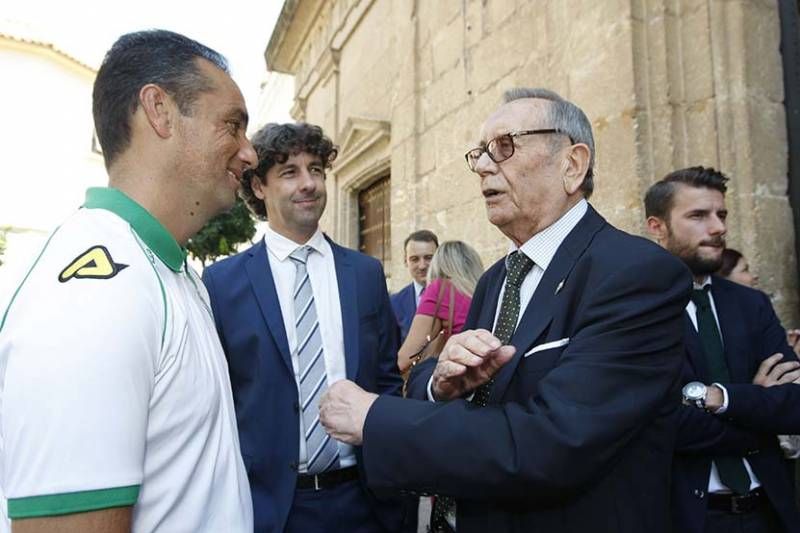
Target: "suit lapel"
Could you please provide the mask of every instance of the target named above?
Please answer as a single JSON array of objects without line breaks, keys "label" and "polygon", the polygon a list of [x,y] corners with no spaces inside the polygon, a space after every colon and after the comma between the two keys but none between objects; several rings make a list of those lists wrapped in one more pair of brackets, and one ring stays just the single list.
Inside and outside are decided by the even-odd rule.
[{"label": "suit lapel", "polygon": [[415,313],[416,309],[416,288],[413,282],[407,286],[406,296],[405,309],[412,317]]},{"label": "suit lapel", "polygon": [[506,274],[505,262],[501,260],[501,264],[497,269],[496,273],[488,284],[485,299],[483,301],[488,303],[483,306],[476,327],[485,329],[489,331],[493,331],[494,322],[494,318],[496,314],[499,303],[499,297],[504,281]]},{"label": "suit lapel", "polygon": [[496,375],[489,402],[495,402],[502,397],[524,353],[544,331],[552,319],[554,307],[558,304],[559,299],[570,293],[570,290],[563,290],[570,272],[578,259],[588,246],[596,233],[605,223],[604,219],[589,205],[587,212],[561,244],[538,285],[511,339],[511,343],[517,349],[514,357]]},{"label": "suit lapel", "polygon": [[687,312],[685,311],[684,323],[685,321],[684,343],[687,354],[697,377],[704,382],[708,382],[709,378],[709,373],[706,361],[705,353],[703,349],[699,335],[692,322]]},{"label": "suit lapel", "polygon": [[266,244],[262,241],[248,251],[252,255],[245,264],[246,270],[262,315],[269,331],[277,346],[281,356],[289,371],[294,373],[283,319],[271,269],[267,255]]},{"label": "suit lapel", "polygon": [[359,317],[357,297],[357,282],[355,269],[349,261],[343,249],[327,237],[333,253],[339,293],[343,331],[344,348],[347,378],[352,381],[356,381],[359,365],[358,341],[359,333],[358,327],[359,323]]}]

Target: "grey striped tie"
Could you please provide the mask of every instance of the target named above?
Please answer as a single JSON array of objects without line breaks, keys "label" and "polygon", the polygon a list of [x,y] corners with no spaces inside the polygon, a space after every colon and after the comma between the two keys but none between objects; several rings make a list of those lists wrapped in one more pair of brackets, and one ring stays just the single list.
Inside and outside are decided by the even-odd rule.
[{"label": "grey striped tie", "polygon": [[307,470],[309,474],[316,474],[338,467],[339,459],[337,442],[328,436],[319,421],[319,400],[327,388],[327,381],[322,342],[313,294],[306,266],[306,261],[313,248],[302,246],[289,255],[296,267],[295,287],[293,295],[297,345],[297,351],[300,372],[299,381],[301,408],[307,446]]}]

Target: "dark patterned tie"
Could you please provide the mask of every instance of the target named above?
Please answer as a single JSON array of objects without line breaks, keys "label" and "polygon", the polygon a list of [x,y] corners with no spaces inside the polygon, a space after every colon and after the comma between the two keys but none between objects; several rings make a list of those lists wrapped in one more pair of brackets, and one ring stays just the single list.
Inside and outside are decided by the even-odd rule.
[{"label": "dark patterned tie", "polygon": [[[500,309],[493,332],[494,336],[504,345],[508,344],[515,330],[520,310],[520,289],[522,282],[535,263],[523,253],[515,252],[508,257],[508,268],[505,287]],[[494,380],[493,379],[477,388],[472,403],[481,406],[485,406],[489,398]]]},{"label": "dark patterned tie", "polygon": [[[494,336],[504,345],[508,344],[516,327],[520,309],[520,288],[523,281],[535,263],[522,252],[513,252],[508,259],[508,267],[505,288],[498,317],[493,332]],[[456,503],[454,498],[447,496],[437,496],[433,506],[431,518],[431,533],[447,533],[454,530],[447,521],[447,515],[454,519],[455,515]],[[481,407],[486,406],[489,398],[494,380],[493,379],[476,389],[472,402]]]},{"label": "dark patterned tie", "polygon": [[[708,293],[711,285],[707,285],[702,289],[693,291],[691,299],[696,308],[697,327],[709,371],[709,376],[712,382],[726,383],[730,381],[730,376],[719,331],[715,320]],[[716,456],[712,459],[716,465],[721,482],[729,488],[739,494],[748,494],[750,486],[750,479],[741,457],[727,455],[729,456]]]}]

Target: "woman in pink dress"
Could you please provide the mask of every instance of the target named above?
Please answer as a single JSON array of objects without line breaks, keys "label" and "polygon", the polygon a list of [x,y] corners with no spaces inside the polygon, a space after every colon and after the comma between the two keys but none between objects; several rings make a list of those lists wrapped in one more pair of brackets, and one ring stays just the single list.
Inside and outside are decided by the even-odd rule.
[{"label": "woman in pink dress", "polygon": [[433,256],[428,273],[428,282],[420,297],[418,306],[408,334],[398,354],[398,365],[401,371],[405,373],[417,362],[430,355],[436,355],[451,334],[460,332],[464,325],[476,284],[483,272],[483,267],[480,257],[472,247],[461,241],[448,241],[441,244]]}]

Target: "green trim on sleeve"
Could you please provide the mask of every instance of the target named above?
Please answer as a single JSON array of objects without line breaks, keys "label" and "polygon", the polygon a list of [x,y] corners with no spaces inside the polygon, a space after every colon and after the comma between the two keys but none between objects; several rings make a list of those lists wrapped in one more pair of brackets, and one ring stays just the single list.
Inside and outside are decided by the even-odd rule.
[{"label": "green trim on sleeve", "polygon": [[13,498],[8,499],[8,516],[12,519],[17,519],[52,516],[71,514],[117,507],[130,506],[136,503],[141,485],[132,485],[132,486],[58,494]]}]

